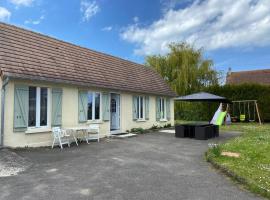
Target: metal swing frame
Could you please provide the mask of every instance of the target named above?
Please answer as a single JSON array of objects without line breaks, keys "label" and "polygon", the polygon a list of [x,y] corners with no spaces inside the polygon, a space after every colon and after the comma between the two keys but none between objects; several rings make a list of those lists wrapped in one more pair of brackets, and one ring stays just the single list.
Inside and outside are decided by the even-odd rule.
[{"label": "metal swing frame", "polygon": [[[233,111],[232,115],[234,115],[234,107],[235,109],[234,105],[238,103],[239,105],[239,114],[242,115],[241,104],[242,102],[244,106],[244,115],[246,110],[246,108],[245,107],[247,103],[248,107],[248,111],[249,119],[250,122],[254,122],[256,117],[255,116],[257,113],[257,117],[260,125],[261,123],[262,125],[261,118],[258,106],[257,100],[235,100],[237,101],[232,101],[232,106],[233,110],[231,111]],[[253,103],[254,105],[254,117],[251,121],[250,118],[251,120],[250,109],[250,104]]]}]

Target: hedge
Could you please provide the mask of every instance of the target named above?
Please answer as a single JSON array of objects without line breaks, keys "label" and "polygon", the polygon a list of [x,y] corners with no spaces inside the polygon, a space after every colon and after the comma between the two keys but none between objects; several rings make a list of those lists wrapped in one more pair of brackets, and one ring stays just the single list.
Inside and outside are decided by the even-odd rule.
[{"label": "hedge", "polygon": [[[218,85],[209,87],[204,89],[203,91],[218,95],[223,96],[231,100],[231,101],[236,100],[257,100],[260,113],[263,121],[270,121],[270,86],[261,85],[257,84],[242,84],[240,85],[228,85],[220,86]],[[218,103],[212,103],[210,108],[212,112],[208,112],[208,103],[185,103],[175,102],[175,109],[176,119],[181,120],[209,120],[213,115],[218,106]],[[234,115],[239,116],[240,115],[239,106],[235,104],[234,111]],[[251,118],[253,118],[254,107],[250,103]],[[248,116],[247,107],[246,103],[246,116]],[[243,104],[241,104],[242,111],[243,113]]]}]

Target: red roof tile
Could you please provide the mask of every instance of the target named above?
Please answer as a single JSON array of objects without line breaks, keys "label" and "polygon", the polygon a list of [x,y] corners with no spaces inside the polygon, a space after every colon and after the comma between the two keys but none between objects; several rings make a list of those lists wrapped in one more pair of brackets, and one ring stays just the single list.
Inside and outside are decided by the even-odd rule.
[{"label": "red roof tile", "polygon": [[229,84],[237,84],[250,83],[254,83],[266,85],[270,85],[270,69],[266,69],[262,70],[258,70],[246,71],[235,72],[231,72],[227,77],[226,83]]}]

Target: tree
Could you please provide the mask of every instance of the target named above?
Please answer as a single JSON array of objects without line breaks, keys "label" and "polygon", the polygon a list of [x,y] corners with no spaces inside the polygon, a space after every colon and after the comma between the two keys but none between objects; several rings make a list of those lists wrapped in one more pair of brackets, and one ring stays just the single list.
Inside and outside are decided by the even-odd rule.
[{"label": "tree", "polygon": [[157,71],[178,95],[185,95],[190,93],[199,91],[206,87],[218,84],[218,72],[213,69],[213,60],[203,59],[203,53],[202,49],[196,49],[192,46],[186,43],[173,43],[169,45],[170,52],[166,55],[163,56],[161,55],[148,56],[146,59],[146,66],[151,67]]}]

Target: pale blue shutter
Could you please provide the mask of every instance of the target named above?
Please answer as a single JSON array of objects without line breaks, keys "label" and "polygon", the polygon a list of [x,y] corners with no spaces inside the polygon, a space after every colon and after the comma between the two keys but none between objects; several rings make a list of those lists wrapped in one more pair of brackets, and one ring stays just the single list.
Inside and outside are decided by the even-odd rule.
[{"label": "pale blue shutter", "polygon": [[102,114],[104,122],[105,121],[109,121],[110,119],[110,104],[109,97],[109,93],[103,93],[102,96],[102,111],[103,109]]},{"label": "pale blue shutter", "polygon": [[52,118],[51,125],[54,126],[61,126],[62,124],[62,89],[58,89],[54,88],[52,90]]},{"label": "pale blue shutter", "polygon": [[133,106],[132,107],[133,109],[132,110],[133,120],[137,120],[137,99],[138,97],[137,96],[133,96],[133,100],[132,104]]},{"label": "pale blue shutter", "polygon": [[156,100],[156,121],[159,121],[161,117],[160,104],[160,97],[157,97]]},{"label": "pale blue shutter", "polygon": [[149,96],[145,96],[145,119],[148,120],[149,120]]},{"label": "pale blue shutter", "polygon": [[78,112],[79,116],[78,115],[79,119],[79,122],[86,122],[87,120],[87,114],[88,108],[87,103],[88,105],[88,101],[87,97],[88,99],[87,91],[79,91],[78,98],[78,108],[79,114]]},{"label": "pale blue shutter", "polygon": [[170,98],[167,98],[166,101],[166,115],[168,122],[171,118],[170,105]]},{"label": "pale blue shutter", "polygon": [[27,129],[28,123],[29,102],[29,87],[27,86],[19,85],[15,85],[14,92],[14,131],[17,132],[25,131]]}]

